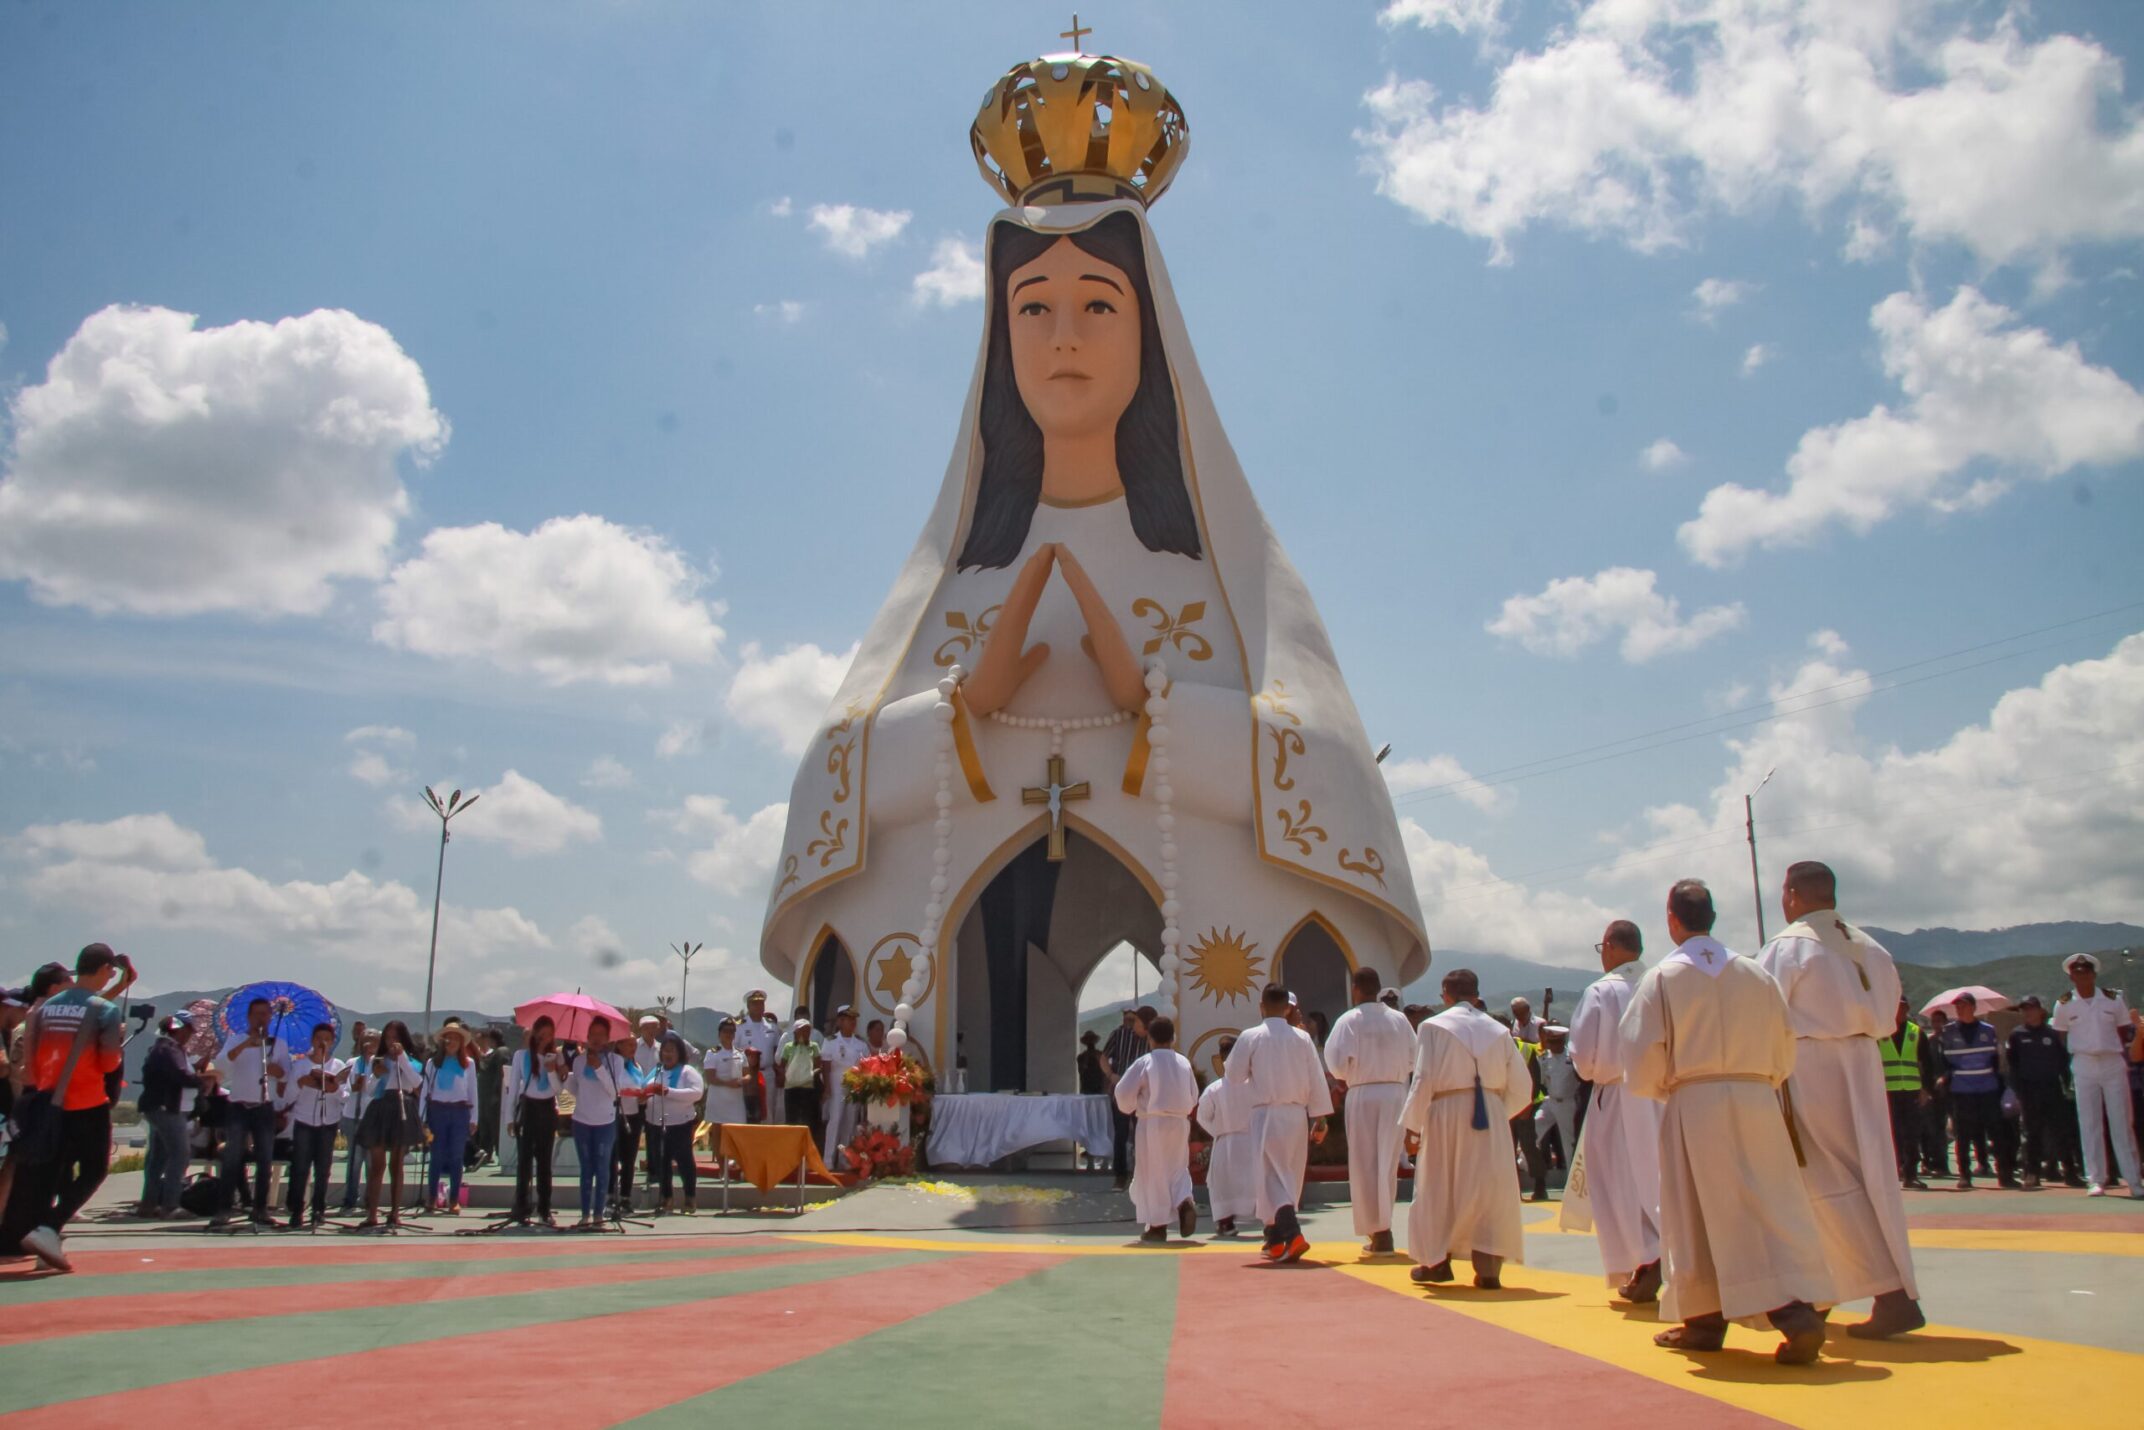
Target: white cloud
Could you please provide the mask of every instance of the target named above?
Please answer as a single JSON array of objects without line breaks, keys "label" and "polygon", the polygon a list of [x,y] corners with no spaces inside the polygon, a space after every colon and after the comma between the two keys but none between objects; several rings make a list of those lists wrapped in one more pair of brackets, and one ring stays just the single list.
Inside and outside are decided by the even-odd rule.
[{"label": "white cloud", "polygon": [[788,754],[797,755],[809,746],[858,648],[855,644],[843,653],[827,652],[810,643],[787,647],[777,655],[767,655],[757,643],[748,643],[741,652],[742,662],[725,697],[725,707],[738,724],[759,732]]},{"label": "white cloud", "polygon": [[1688,455],[1671,439],[1663,437],[1654,441],[1640,452],[1640,463],[1648,470],[1657,472],[1685,464]]},{"label": "white cloud", "polygon": [[1748,855],[1741,841],[1742,797],[1772,768],[1778,772],[1757,802],[1768,902],[1786,862],[1820,858],[1837,870],[1847,916],[1890,926],[1994,927],[2047,919],[2130,919],[2144,897],[2144,873],[2133,852],[2144,845],[2144,634],[2125,637],[2107,657],[2058,666],[2035,684],[2004,693],[1985,718],[1920,751],[1877,745],[1858,734],[1855,715],[1869,687],[1866,673],[1844,664],[1845,648],[1834,632],[1819,632],[1801,669],[1769,687],[1775,710],[1795,709],[1799,692],[1826,691],[1814,699],[1835,700],[1842,681],[1850,698],[1807,715],[1761,726],[1746,739],[1728,741],[1730,763],[1705,801],[1647,810],[1648,842],[1681,838],[1697,851],[1682,861],[1688,871],[1714,880],[1724,908],[1747,909]]},{"label": "white cloud", "polygon": [[690,718],[681,718],[670,722],[658,737],[655,747],[657,757],[666,760],[700,752],[704,746],[709,728],[706,721]]},{"label": "white cloud", "polygon": [[2057,345],[2043,330],[2016,324],[2016,315],[1967,286],[1945,307],[1931,311],[1913,293],[1894,293],[1871,310],[1885,369],[1906,396],[1901,410],[1878,404],[1864,417],[1807,431],[1787,464],[1788,486],[1782,493],[1724,484],[1708,492],[1696,517],[1679,528],[1679,540],[1692,557],[1708,566],[1724,566],[1752,548],[1806,544],[1835,523],[1861,534],[1901,511],[1919,507],[1948,511],[1987,504],[2017,478],[2049,480],[2077,467],[2126,461],[2144,454],[2144,396],[2109,369],[2089,364],[2074,344]]},{"label": "white cloud", "polygon": [[594,789],[616,789],[630,787],[634,782],[634,775],[631,769],[609,754],[598,754],[578,782],[584,787]]},{"label": "white cloud", "polygon": [[[603,833],[600,816],[565,799],[511,768],[491,787],[466,792],[481,797],[482,804],[455,814],[450,828],[454,838],[505,845],[516,857],[560,852],[570,843],[599,841]],[[437,817],[421,799],[411,798],[390,803],[390,811],[401,826],[413,830],[437,832]],[[432,785],[444,801],[456,782],[447,779]]]},{"label": "white cloud", "polygon": [[1700,282],[1693,291],[1697,317],[1708,324],[1714,322],[1721,312],[1744,301],[1762,286],[1752,282],[1708,277]]},{"label": "white cloud", "polygon": [[724,634],[714,619],[720,611],[696,595],[705,578],[660,537],[586,514],[548,520],[531,533],[516,532],[494,523],[433,530],[425,537],[420,555],[396,567],[379,593],[383,617],[372,629],[376,641],[438,657],[479,657],[510,671],[532,671],[553,686],[592,679],[612,685],[660,685],[671,680],[673,663],[700,664],[714,659]]},{"label": "white cloud", "polygon": [[686,837],[701,841],[701,846],[684,856],[687,869],[694,880],[732,896],[764,894],[780,851],[787,813],[787,803],[769,804],[743,820],[731,813],[726,800],[718,796],[688,796],[677,809],[651,811],[651,816]]},{"label": "white cloud", "polygon": [[792,326],[802,320],[807,306],[800,300],[785,300],[755,304],[753,310],[754,316]]},{"label": "white cloud", "polygon": [[1744,353],[1740,366],[1741,374],[1746,377],[1752,375],[1768,362],[1773,354],[1767,344],[1757,343],[1749,346]]},{"label": "white cloud", "polygon": [[348,768],[348,774],[361,782],[375,787],[404,782],[410,777],[408,771],[394,765],[377,751],[361,750],[355,754]]},{"label": "white cloud", "polygon": [[1380,769],[1392,794],[1396,796],[1432,789],[1449,793],[1483,812],[1496,810],[1507,802],[1506,791],[1494,786],[1483,785],[1452,756],[1439,754],[1428,758],[1413,757],[1387,761]]},{"label": "white cloud", "polygon": [[412,732],[399,726],[367,725],[351,729],[343,736],[346,742],[352,744],[376,744],[408,747],[414,745],[415,737]]},{"label": "white cloud", "polygon": [[1399,820],[1402,841],[1432,939],[1438,947],[1490,953],[1572,967],[1597,966],[1589,951],[1611,919],[1624,916],[1581,894],[1529,887],[1499,877],[1485,857],[1469,847],[1436,838],[1411,817]]},{"label": "white cloud", "polygon": [[1447,27],[1461,34],[1477,34],[1492,36],[1500,32],[1502,0],[1391,0],[1379,14],[1380,22],[1389,28],[1411,23],[1426,29]]},{"label": "white cloud", "polygon": [[565,939],[567,947],[579,955],[592,957],[607,953],[616,954],[621,950],[622,940],[604,919],[591,913],[581,918],[567,929]]},{"label": "white cloud", "polygon": [[166,309],[111,306],[87,318],[48,366],[44,382],[22,389],[10,402],[14,439],[0,486],[0,579],[26,580],[38,602],[162,616],[228,611],[267,616],[318,613],[330,603],[338,579],[376,579],[386,571],[397,526],[410,504],[397,470],[400,456],[428,461],[448,440],[448,423],[432,406],[423,373],[384,328],[339,310],[198,330],[195,316]]},{"label": "white cloud", "polygon": [[[2064,33],[2028,42],[2015,5],[1981,28],[1973,8],[1918,0],[1827,0],[1798,4],[1721,0],[1591,0],[1533,50],[1504,61],[1483,104],[1444,99],[1428,82],[1391,76],[1364,97],[1373,122],[1361,138],[1380,192],[1422,217],[1488,241],[1493,261],[1509,262],[1511,242],[1533,223],[1554,223],[1651,251],[1684,242],[1701,213],[1750,211],[1783,195],[1799,200],[1813,221],[1843,211],[1855,254],[1871,253],[1885,231],[1964,245],[1986,264],[2050,258],[2067,245],[2144,236],[2144,127],[2123,94],[2120,60],[2092,40]],[[1400,8],[1460,27],[1494,24],[1492,5],[1425,2]]]},{"label": "white cloud", "polygon": [[912,279],[912,295],[918,304],[952,307],[965,302],[980,300],[984,295],[985,273],[980,248],[963,239],[951,236],[939,241],[933,251],[931,265]]},{"label": "white cloud", "polygon": [[821,205],[809,209],[808,227],[820,235],[829,251],[854,259],[865,258],[871,251],[899,237],[912,215],[906,210],[876,210],[852,204]]},{"label": "white cloud", "polygon": [[[30,865],[18,882],[34,902],[81,910],[96,919],[99,927],[119,931],[194,930],[274,949],[282,955],[300,949],[344,966],[353,962],[381,969],[422,970],[430,927],[431,901],[400,882],[378,882],[355,870],[327,883],[270,880],[243,868],[222,867],[209,857],[203,836],[160,813],[128,816],[100,824],[78,822],[30,826],[11,842],[11,851]],[[450,904],[442,911],[440,945],[460,959],[483,959],[551,948],[542,928],[512,908],[470,909]]]},{"label": "white cloud", "polygon": [[794,208],[793,201],[790,196],[784,195],[772,201],[768,207],[768,211],[771,216],[778,218],[786,218],[791,216]]},{"label": "white cloud", "polygon": [[1537,595],[1507,597],[1498,616],[1485,624],[1488,631],[1537,654],[1570,657],[1619,632],[1621,658],[1634,665],[1665,655],[1687,651],[1743,624],[1747,613],[1741,603],[1703,608],[1684,621],[1677,600],[1657,592],[1655,571],[1612,566],[1591,577],[1569,577],[1553,580]]}]

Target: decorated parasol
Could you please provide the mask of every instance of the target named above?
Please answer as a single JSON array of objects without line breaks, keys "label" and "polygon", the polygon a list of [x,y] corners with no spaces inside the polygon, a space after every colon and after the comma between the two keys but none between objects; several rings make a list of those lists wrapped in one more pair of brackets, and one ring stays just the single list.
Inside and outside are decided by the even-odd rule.
[{"label": "decorated parasol", "polygon": [[213,1019],[218,1033],[225,1040],[245,1035],[248,1008],[256,1000],[266,998],[271,1006],[268,1030],[271,1037],[282,1037],[287,1044],[308,1044],[313,1027],[324,1021],[335,1028],[339,1040],[341,1023],[333,1005],[325,996],[306,986],[286,981],[262,981],[240,987],[227,996]]},{"label": "decorated parasol", "polygon": [[1975,1001],[1977,1015],[1984,1017],[2008,1009],[2013,1001],[2002,993],[1982,985],[1968,985],[1943,990],[1923,1005],[1923,1016],[1940,1009],[1948,1015],[1952,1013],[1952,1006],[1960,996],[1971,996]]},{"label": "decorated parasol", "polygon": [[530,1028],[539,1018],[548,1017],[553,1021],[557,1038],[562,1041],[586,1042],[590,1022],[598,1016],[609,1020],[613,1038],[628,1035],[633,1028],[623,1013],[609,1003],[577,992],[551,995],[518,1005],[515,1011],[515,1023],[524,1029]]}]

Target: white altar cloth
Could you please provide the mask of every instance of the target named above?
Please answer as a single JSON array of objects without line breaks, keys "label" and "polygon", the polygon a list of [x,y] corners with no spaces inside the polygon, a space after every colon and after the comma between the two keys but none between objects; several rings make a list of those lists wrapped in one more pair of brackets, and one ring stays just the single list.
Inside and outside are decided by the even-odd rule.
[{"label": "white altar cloth", "polygon": [[932,1099],[928,1157],[935,1166],[983,1166],[1028,1148],[1055,1141],[1076,1140],[1092,1155],[1109,1156],[1112,1145],[1111,1099],[1104,1095],[943,1094]]}]

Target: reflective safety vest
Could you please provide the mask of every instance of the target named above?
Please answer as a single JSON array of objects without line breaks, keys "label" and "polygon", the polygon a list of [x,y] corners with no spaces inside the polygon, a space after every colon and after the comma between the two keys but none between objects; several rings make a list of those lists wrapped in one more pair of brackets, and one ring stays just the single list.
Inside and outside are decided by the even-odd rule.
[{"label": "reflective safety vest", "polygon": [[1922,1084],[1918,1053],[1921,1033],[1917,1024],[1909,1019],[1904,1027],[1904,1036],[1895,1043],[1892,1037],[1882,1037],[1877,1040],[1882,1057],[1887,1092],[1916,1092],[1921,1090]]}]

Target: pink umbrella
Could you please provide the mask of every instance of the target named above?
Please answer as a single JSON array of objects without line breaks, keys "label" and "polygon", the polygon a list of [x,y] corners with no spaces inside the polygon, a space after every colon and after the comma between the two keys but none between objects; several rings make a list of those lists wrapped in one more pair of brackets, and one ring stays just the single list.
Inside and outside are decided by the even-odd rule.
[{"label": "pink umbrella", "polygon": [[539,1018],[548,1017],[553,1021],[557,1037],[562,1041],[586,1042],[591,1021],[598,1017],[608,1018],[613,1039],[629,1035],[633,1029],[624,1014],[610,1004],[578,992],[555,994],[519,1005],[515,1011],[515,1022],[524,1029],[530,1028]]},{"label": "pink umbrella", "polygon": [[1970,995],[1975,1001],[1977,1015],[1984,1017],[2009,1008],[2012,1002],[2007,996],[1983,985],[1969,985],[1944,990],[1923,1006],[1922,1012],[1925,1016],[1940,1008],[1948,1015],[1953,1014],[1952,1006],[1960,995]]}]

